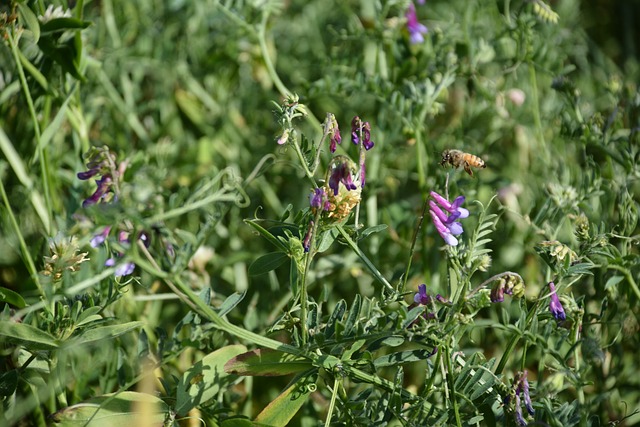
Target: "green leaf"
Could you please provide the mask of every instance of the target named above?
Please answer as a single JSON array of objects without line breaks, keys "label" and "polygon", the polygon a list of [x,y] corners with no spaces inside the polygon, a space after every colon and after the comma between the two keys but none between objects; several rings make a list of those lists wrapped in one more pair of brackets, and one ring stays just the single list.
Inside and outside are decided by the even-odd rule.
[{"label": "green leaf", "polygon": [[316,388],[310,384],[308,378],[301,378],[289,387],[274,400],[255,418],[255,422],[275,427],[282,427],[287,426],[289,422],[298,411],[307,401],[311,393]]},{"label": "green leaf", "polygon": [[10,341],[23,346],[29,350],[50,350],[58,348],[59,345],[56,339],[48,333],[33,326],[26,324],[18,323],[7,321],[0,321],[0,336],[7,337]]},{"label": "green leaf", "polygon": [[328,320],[326,325],[324,334],[327,339],[331,338],[335,334],[336,330],[336,322],[340,321],[344,315],[347,309],[347,304],[345,300],[341,299],[337,304]]},{"label": "green leaf", "polygon": [[382,344],[385,345],[392,347],[396,347],[404,343],[405,342],[405,338],[403,336],[399,335],[393,335],[382,340]]},{"label": "green leaf", "polygon": [[321,253],[329,249],[332,244],[335,240],[339,232],[334,228],[333,228],[321,233],[318,239],[317,248],[317,253]]},{"label": "green leaf", "polygon": [[26,3],[16,2],[20,13],[21,19],[24,23],[25,27],[29,29],[33,34],[34,42],[37,43],[40,37],[41,29],[40,24],[36,16],[32,10],[28,7]]},{"label": "green leaf", "polygon": [[224,367],[230,358],[234,358],[240,354],[246,352],[246,347],[242,345],[230,345],[215,351],[207,355],[185,372],[177,386],[177,390],[175,410],[181,416],[186,414],[193,408],[214,398],[221,390],[226,388],[230,382],[236,378],[225,371]]},{"label": "green leaf", "polygon": [[270,232],[261,226],[256,222],[259,220],[245,220],[245,222],[256,230],[260,234],[279,249],[285,253],[288,249],[286,245],[278,239]]},{"label": "green leaf", "polygon": [[399,365],[400,364],[411,363],[425,360],[432,355],[433,351],[425,349],[418,349],[416,350],[405,351],[388,354],[377,358],[373,363],[376,368]]},{"label": "green leaf", "polygon": [[9,289],[0,286],[0,302],[4,302],[10,304],[19,309],[23,308],[27,305],[21,295]]},{"label": "green leaf", "polygon": [[221,316],[225,315],[235,308],[244,298],[247,292],[238,293],[240,292],[236,292],[226,298],[224,302],[220,306],[217,313]]},{"label": "green leaf", "polygon": [[349,314],[345,323],[345,328],[343,334],[345,337],[350,335],[356,324],[359,318],[362,304],[362,298],[359,294],[355,294],[354,301],[349,312]]},{"label": "green leaf", "polygon": [[17,369],[14,369],[4,373],[0,377],[0,397],[6,397],[10,396],[16,391],[19,377]]},{"label": "green leaf", "polygon": [[366,229],[361,231],[360,234],[360,238],[363,239],[374,233],[380,232],[388,228],[388,224],[381,224],[374,226],[366,228]]},{"label": "green leaf", "polygon": [[91,21],[83,21],[79,19],[67,17],[62,17],[60,18],[55,18],[48,21],[40,26],[41,31],[43,34],[62,31],[68,30],[79,29],[85,29],[91,25]]},{"label": "green leaf", "polygon": [[78,336],[71,339],[68,345],[86,344],[93,342],[112,339],[142,326],[145,323],[141,321],[133,321],[127,323],[115,325],[102,326],[86,330]]},{"label": "green leaf", "polygon": [[281,252],[273,252],[261,256],[258,258],[249,266],[248,271],[250,275],[255,276],[267,273],[270,271],[274,270],[284,263],[289,257],[287,253]]},{"label": "green leaf", "polygon": [[274,350],[268,349],[257,349],[238,355],[229,360],[224,366],[225,372],[232,374],[247,376],[281,376],[304,371],[313,367],[311,361],[305,358]]},{"label": "green leaf", "polygon": [[51,417],[59,427],[78,427],[88,425],[95,427],[117,427],[139,425],[162,425],[170,412],[169,406],[159,398],[149,394],[128,391],[94,397],[82,403],[64,408],[55,413]]},{"label": "green leaf", "polygon": [[407,316],[405,320],[404,320],[402,324],[402,328],[403,330],[409,327],[419,316],[425,312],[425,307],[420,305],[418,305],[410,310],[407,314]]}]

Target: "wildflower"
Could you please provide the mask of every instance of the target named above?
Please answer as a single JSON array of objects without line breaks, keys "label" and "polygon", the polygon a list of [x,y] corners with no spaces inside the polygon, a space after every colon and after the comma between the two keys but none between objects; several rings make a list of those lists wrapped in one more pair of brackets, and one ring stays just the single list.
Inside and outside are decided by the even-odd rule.
[{"label": "wildflower", "polygon": [[359,176],[354,177],[355,165],[348,157],[340,155],[334,157],[327,172],[326,180],[327,184],[324,189],[327,203],[322,207],[328,212],[327,217],[335,221],[340,221],[346,218],[361,199],[361,190]]},{"label": "wildflower", "polygon": [[[126,276],[132,274],[135,268],[135,264],[131,262],[126,262],[118,265],[115,270],[114,275],[115,277],[119,277]],[[112,267],[116,265],[116,261],[115,258],[110,258],[105,261],[105,266]]]},{"label": "wildflower", "polygon": [[457,213],[456,219],[463,219],[469,217],[469,210],[460,207],[465,200],[465,196],[458,196],[452,204],[446,199],[434,191],[430,191],[430,196],[442,207],[446,210],[453,215]]},{"label": "wildflower", "polygon": [[305,253],[309,252],[311,243],[311,239],[313,232],[314,226],[314,222],[315,221],[311,220],[306,234],[303,240],[303,245],[304,251]]},{"label": "wildflower", "polygon": [[[371,141],[371,137],[370,133],[371,129],[369,122],[365,122],[363,123],[359,117],[355,116],[352,121],[351,126],[351,139],[354,144],[359,145],[361,141],[364,147],[368,151],[375,145],[373,141]],[[362,135],[362,142],[361,138]]]},{"label": "wildflower", "polygon": [[497,281],[496,286],[495,284],[491,291],[490,298],[491,302],[494,303],[503,302],[504,300],[505,287],[506,281],[503,279]]},{"label": "wildflower", "polygon": [[335,152],[337,148],[337,144],[341,144],[342,139],[337,121],[334,115],[330,113],[327,113],[327,118],[325,122],[325,130],[326,134],[330,136],[330,149],[331,153]]},{"label": "wildflower", "polygon": [[514,400],[515,402],[515,412],[516,422],[521,426],[527,426],[527,422],[525,420],[523,416],[522,409],[520,402],[520,397],[517,393]]},{"label": "wildflower", "polygon": [[504,400],[504,405],[509,405],[512,396],[514,399],[514,412],[517,424],[521,426],[527,426],[527,422],[525,421],[522,409],[521,402],[523,400],[528,413],[533,416],[536,412],[533,408],[529,391],[529,384],[527,379],[528,371],[525,370],[517,374],[513,384],[514,388],[513,394],[507,395]]},{"label": "wildflower", "polygon": [[[458,240],[454,236],[461,234],[463,231],[462,225],[455,220],[459,219],[463,219],[469,216],[469,210],[460,207],[465,200],[464,196],[459,196],[451,203],[433,190],[430,194],[439,204],[429,200],[430,212],[433,222],[438,232],[448,245],[455,246],[458,244]],[[442,211],[441,207],[448,211],[449,215],[447,215]]]},{"label": "wildflower", "polygon": [[353,181],[351,173],[348,162],[338,162],[333,165],[333,168],[329,180],[329,186],[333,191],[333,195],[337,196],[339,192],[339,184],[342,183],[347,190],[356,190],[357,188],[356,184]]},{"label": "wildflower", "polygon": [[111,226],[106,226],[102,232],[94,236],[90,241],[90,246],[94,248],[95,248],[101,245],[106,239],[111,229]]},{"label": "wildflower", "polygon": [[55,283],[61,279],[65,271],[76,272],[80,270],[80,264],[89,260],[87,252],[79,252],[78,240],[74,237],[67,237],[61,234],[57,234],[54,238],[49,238],[49,249],[51,256],[44,256],[44,268],[41,274],[51,277]]},{"label": "wildflower", "polygon": [[548,283],[551,292],[549,308],[551,312],[557,321],[562,321],[566,319],[566,315],[564,311],[563,307],[557,295],[555,285],[552,281]]},{"label": "wildflower", "polygon": [[530,415],[534,415],[535,411],[533,408],[530,396],[529,389],[529,384],[527,379],[528,371],[524,370],[522,374],[520,383],[516,391],[516,395],[522,392],[524,400],[525,406],[527,410]]},{"label": "wildflower", "polygon": [[109,151],[107,147],[101,148],[92,148],[86,156],[88,170],[77,174],[78,179],[83,180],[87,180],[94,177],[101,176],[96,182],[98,187],[93,194],[83,201],[83,207],[90,206],[106,199],[109,192],[113,190],[113,175],[115,167],[115,155]]},{"label": "wildflower", "polygon": [[426,289],[426,284],[421,284],[418,288],[418,293],[415,294],[414,298],[414,302],[421,305],[429,305],[431,302],[431,296],[427,294]]},{"label": "wildflower", "polygon": [[410,36],[410,40],[412,44],[415,44],[424,42],[424,34],[427,34],[428,30],[426,26],[425,26],[419,22],[417,17],[415,5],[411,2],[405,16],[407,20],[407,28],[409,32]]},{"label": "wildflower", "polygon": [[278,145],[282,145],[286,143],[288,141],[291,129],[286,129],[280,137],[278,138],[277,143]]},{"label": "wildflower", "polygon": [[525,92],[518,88],[514,88],[509,90],[506,93],[508,99],[516,106],[521,106],[524,102],[526,98]]},{"label": "wildflower", "polygon": [[310,207],[317,209],[322,207],[323,210],[328,211],[330,208],[330,204],[327,198],[324,188],[319,187],[314,189],[310,196]]},{"label": "wildflower", "polygon": [[38,20],[43,24],[48,22],[54,19],[65,18],[71,18],[73,13],[68,9],[64,10],[62,6],[54,7],[54,5],[49,5],[45,12],[46,14],[38,16]]}]

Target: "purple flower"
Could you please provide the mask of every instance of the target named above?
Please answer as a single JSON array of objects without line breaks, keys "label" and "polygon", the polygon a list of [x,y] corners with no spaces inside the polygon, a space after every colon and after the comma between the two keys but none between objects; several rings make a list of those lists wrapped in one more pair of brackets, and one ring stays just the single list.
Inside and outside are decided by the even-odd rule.
[{"label": "purple flower", "polygon": [[463,219],[469,217],[469,210],[460,207],[465,200],[465,196],[458,196],[452,204],[446,199],[434,191],[430,191],[430,196],[443,208],[453,215],[453,214],[457,214],[456,219]]},{"label": "purple flower", "polygon": [[521,383],[521,387],[519,387],[523,394],[525,406],[530,415],[534,415],[535,411],[533,408],[529,392],[529,386],[527,378],[527,374],[528,374],[527,370],[524,370],[522,379]]},{"label": "purple flower", "polygon": [[112,181],[111,176],[107,174],[102,177],[101,179],[97,181],[98,186],[95,192],[85,200],[83,201],[82,206],[85,207],[90,206],[99,202],[107,193],[111,189]]},{"label": "purple flower", "polygon": [[335,164],[330,176],[329,181],[329,186],[333,191],[335,196],[337,196],[339,192],[339,184],[341,183],[349,190],[356,190],[357,188],[356,184],[354,183],[349,169],[349,165],[345,162],[339,162]]},{"label": "purple flower", "polygon": [[[439,204],[429,200],[430,211],[429,211],[437,231],[449,246],[456,246],[459,242],[454,236],[460,235],[463,231],[462,225],[455,220],[465,218],[469,216],[469,210],[459,207],[465,200],[464,196],[459,196],[451,203],[436,192],[431,191],[430,194]],[[448,215],[442,211],[441,207],[445,209],[450,214]]]},{"label": "purple flower", "polygon": [[410,36],[410,40],[412,44],[415,44],[424,42],[424,34],[427,34],[428,30],[426,26],[425,26],[419,22],[417,17],[415,5],[411,2],[405,16],[407,20],[407,28],[409,32]]},{"label": "purple flower", "polygon": [[94,236],[90,241],[90,246],[94,248],[95,248],[101,245],[106,239],[111,229],[111,226],[106,226],[102,232]]},{"label": "purple flower", "polygon": [[557,295],[555,285],[552,281],[548,283],[551,292],[549,308],[551,312],[557,321],[562,321],[566,319],[566,315],[564,311],[563,307]]},{"label": "purple flower", "polygon": [[330,134],[330,149],[331,153],[335,152],[337,148],[337,144],[341,144],[341,135],[338,126],[337,122],[335,122],[335,127],[332,128],[332,132]]},{"label": "purple flower", "polygon": [[304,251],[305,253],[309,252],[311,241],[312,234],[314,226],[314,222],[315,221],[311,220],[306,234],[303,240],[303,245]]},{"label": "purple flower", "polygon": [[[355,116],[352,121],[351,126],[351,139],[354,144],[359,145],[361,141],[364,147],[368,151],[375,145],[373,141],[371,141],[371,137],[370,133],[371,129],[369,122],[362,123],[361,119],[357,116]],[[360,135],[362,132],[362,142],[360,139]]]},{"label": "purple flower", "polygon": [[323,208],[323,210],[328,211],[330,208],[330,204],[327,198],[324,188],[318,187],[320,188],[315,188],[310,196],[310,206],[313,208]]},{"label": "purple flower", "polygon": [[[515,416],[517,424],[521,426],[526,426],[527,424],[524,418],[521,405],[521,394],[528,413],[533,416],[536,412],[533,408],[529,391],[529,384],[527,379],[528,371],[524,370],[516,375],[514,382],[515,392],[514,404]],[[509,403],[508,396],[505,400],[505,404]]]},{"label": "purple flower", "polygon": [[517,393],[514,400],[515,404],[515,412],[516,422],[521,426],[527,426],[527,422],[525,420],[523,416],[522,409],[520,402],[520,397]]},{"label": "purple flower", "polygon": [[[135,268],[135,264],[131,262],[126,262],[118,265],[115,270],[114,276],[119,277],[126,276],[132,274]],[[112,267],[117,264],[114,258],[110,258],[105,261],[105,266]]]},{"label": "purple flower", "polygon": [[426,289],[426,284],[422,284],[418,286],[418,291],[415,295],[414,298],[414,302],[421,305],[429,305],[431,302],[431,296],[427,294]]},{"label": "purple flower", "polygon": [[491,291],[490,295],[490,299],[492,303],[504,302],[505,284],[504,280],[499,280],[494,286]]}]

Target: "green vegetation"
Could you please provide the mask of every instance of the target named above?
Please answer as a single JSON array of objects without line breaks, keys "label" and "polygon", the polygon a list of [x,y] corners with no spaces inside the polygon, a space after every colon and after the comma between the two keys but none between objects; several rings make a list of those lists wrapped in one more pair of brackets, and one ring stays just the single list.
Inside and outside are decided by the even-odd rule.
[{"label": "green vegetation", "polygon": [[[638,212],[640,197],[640,69],[634,58],[599,46],[613,46],[606,34],[587,35],[597,7],[575,1],[356,1],[207,0],[73,1],[13,0],[0,4],[0,276],[0,425],[140,425],[275,426],[358,425],[395,426],[633,425],[640,422],[640,266]],[[447,148],[462,151],[446,162],[441,157]]]}]

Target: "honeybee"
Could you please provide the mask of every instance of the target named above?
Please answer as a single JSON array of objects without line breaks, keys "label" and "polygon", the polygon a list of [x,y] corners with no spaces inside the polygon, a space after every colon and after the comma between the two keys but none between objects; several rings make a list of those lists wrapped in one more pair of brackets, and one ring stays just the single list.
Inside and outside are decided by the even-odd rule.
[{"label": "honeybee", "polygon": [[484,161],[478,156],[455,149],[447,149],[442,154],[442,158],[440,164],[442,166],[449,164],[455,168],[463,167],[466,172],[471,176],[473,176],[473,172],[470,167],[481,168],[485,168],[486,166]]}]

